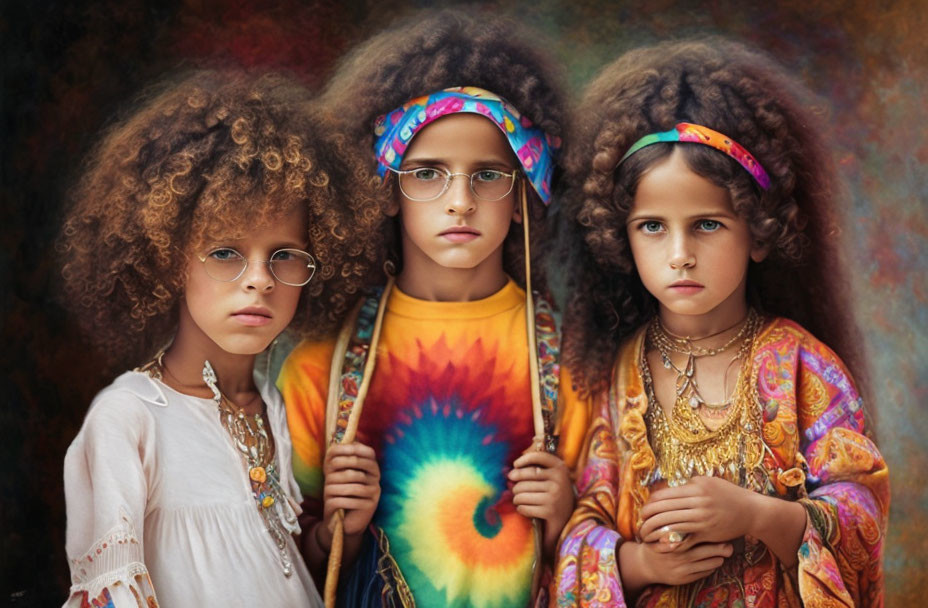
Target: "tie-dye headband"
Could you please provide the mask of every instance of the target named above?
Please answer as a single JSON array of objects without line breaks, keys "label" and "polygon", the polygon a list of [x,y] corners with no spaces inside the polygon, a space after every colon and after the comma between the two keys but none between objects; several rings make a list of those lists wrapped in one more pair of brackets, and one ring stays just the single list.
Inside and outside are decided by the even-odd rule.
[{"label": "tie-dye headband", "polygon": [[757,160],[744,147],[725,135],[703,126],[689,123],[678,123],[673,129],[663,132],[649,134],[636,141],[620,160],[617,166],[640,149],[656,143],[667,142],[679,142],[696,143],[710,146],[722,152],[737,161],[745,170],[749,172],[762,189],[767,190],[770,186],[770,179],[767,173]]},{"label": "tie-dye headband", "polygon": [[560,147],[560,139],[546,134],[510,104],[495,94],[477,87],[453,87],[411,100],[375,121],[374,132],[376,139],[374,147],[378,165],[378,173],[382,178],[390,168],[399,170],[408,145],[418,131],[440,117],[457,113],[474,113],[484,115],[497,125],[506,137],[520,164],[523,171],[544,204],[548,205],[551,195],[551,178],[553,170],[553,155]]}]

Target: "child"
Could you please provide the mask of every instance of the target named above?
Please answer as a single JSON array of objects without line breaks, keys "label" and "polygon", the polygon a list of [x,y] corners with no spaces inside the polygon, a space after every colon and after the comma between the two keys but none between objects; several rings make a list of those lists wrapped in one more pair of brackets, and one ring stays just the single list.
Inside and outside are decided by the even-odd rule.
[{"label": "child", "polygon": [[583,250],[568,313],[566,356],[582,387],[598,395],[576,509],[563,534],[554,587],[558,606],[869,606],[882,604],[881,556],[889,498],[887,468],[865,431],[863,402],[846,365],[819,338],[825,338],[847,358],[855,349],[835,225],[835,195],[822,138],[799,102],[801,92],[776,64],[739,45],[721,40],[669,43],[630,52],[605,69],[589,87],[578,113],[583,122],[569,166],[578,193],[567,211]]},{"label": "child", "polygon": [[[586,411],[576,403],[557,365],[558,334],[545,299],[526,297],[526,240],[540,248],[545,205],[550,199],[551,173],[565,118],[563,98],[545,58],[516,26],[493,15],[478,19],[446,11],[406,23],[371,38],[346,59],[323,95],[323,103],[342,118],[345,136],[367,160],[381,204],[390,217],[384,231],[396,238],[387,254],[396,281],[368,299],[337,341],[307,342],[297,348],[284,365],[280,380],[294,439],[295,467],[311,518],[305,525],[303,554],[320,577],[331,551],[338,553],[337,509],[344,509],[344,563],[355,566],[343,573],[338,601],[349,606],[380,604],[382,595],[406,606],[525,606],[540,573],[542,553],[550,556],[574,502],[568,468],[578,452]],[[536,548],[531,518],[544,523]],[[358,421],[357,442],[350,442],[352,421]],[[335,569],[326,582],[331,592]]]},{"label": "child", "polygon": [[68,301],[110,365],[141,365],[123,374],[98,394],[65,458],[67,545],[73,585],[66,606],[293,606],[319,605],[321,601],[292,536],[299,531],[290,442],[282,400],[267,377],[260,354],[295,317],[297,326],[333,327],[348,304],[345,294],[358,290],[369,251],[348,241],[342,227],[354,221],[357,235],[365,234],[361,217],[332,203],[356,193],[335,189],[353,169],[349,159],[330,159],[325,137],[305,109],[309,91],[283,77],[223,71],[195,72],[154,92],[125,120],[112,127],[92,155],[63,232],[64,277]]}]

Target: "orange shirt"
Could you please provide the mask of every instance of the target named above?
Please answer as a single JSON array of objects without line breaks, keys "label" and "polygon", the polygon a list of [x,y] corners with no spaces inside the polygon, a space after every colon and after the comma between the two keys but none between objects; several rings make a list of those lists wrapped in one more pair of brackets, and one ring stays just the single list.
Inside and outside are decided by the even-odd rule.
[{"label": "orange shirt", "polygon": [[[533,428],[525,317],[525,292],[511,281],[498,292],[485,299],[469,302],[434,302],[415,299],[395,288],[389,298],[377,355],[377,364],[359,426],[357,440],[375,448],[381,469],[382,496],[373,521],[387,533],[393,555],[420,605],[524,606],[528,599],[533,553],[531,521],[516,513],[506,476],[514,460],[532,444]],[[300,344],[285,363],[278,383],[286,401],[294,448],[295,473],[311,508],[321,506],[325,406],[333,342]],[[576,462],[587,423],[588,407],[572,392],[568,376],[561,373],[559,454],[571,468]]]}]

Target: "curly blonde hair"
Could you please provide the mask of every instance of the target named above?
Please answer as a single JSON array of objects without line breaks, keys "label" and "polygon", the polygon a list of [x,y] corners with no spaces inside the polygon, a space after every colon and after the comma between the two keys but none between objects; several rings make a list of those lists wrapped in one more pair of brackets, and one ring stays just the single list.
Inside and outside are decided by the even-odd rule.
[{"label": "curly blonde hair", "polygon": [[230,70],[209,70],[182,75],[150,88],[127,117],[111,126],[91,154],[73,196],[73,202],[61,233],[65,303],[112,366],[142,363],[169,340],[176,328],[178,299],[183,295],[188,252],[211,233],[243,234],[252,226],[264,224],[301,205],[307,210],[309,247],[320,269],[305,288],[293,327],[318,335],[333,331],[368,277],[381,248],[376,235],[377,218],[366,212],[365,193],[355,178],[358,169],[353,158],[337,155],[331,132],[310,105],[311,93],[289,76]]},{"label": "curly blonde hair", "polygon": [[[839,238],[838,203],[834,173],[816,118],[806,109],[810,95],[773,60],[740,44],[719,38],[665,43],[629,52],[604,69],[587,88],[577,113],[579,118],[567,165],[571,189],[566,198],[567,239],[574,261],[565,328],[565,361],[584,390],[594,392],[605,388],[620,343],[656,312],[656,303],[636,273],[625,227],[640,176],[678,147],[690,169],[728,191],[735,211],[747,221],[754,241],[769,248],[767,259],[749,268],[748,291],[753,304],[769,313],[794,319],[836,350],[862,382],[865,371],[850,307]],[[763,191],[736,161],[706,146],[666,143],[647,146],[616,166],[625,151],[642,136],[671,129],[678,122],[697,123],[726,134],[750,151],[767,171],[773,183]]]},{"label": "curly blonde hair", "polygon": [[[366,170],[364,176],[383,213],[391,207],[394,194],[391,188],[385,188],[376,174],[373,125],[376,119],[414,98],[454,86],[474,86],[488,90],[504,98],[547,133],[557,137],[565,138],[566,102],[562,77],[552,58],[542,51],[538,34],[527,30],[519,24],[494,15],[486,18],[453,10],[419,12],[410,19],[402,20],[359,45],[342,60],[319,100],[339,122],[348,149],[361,157]],[[507,273],[524,285],[524,252],[522,228],[513,224],[505,241],[504,265]],[[545,207],[528,185],[533,260],[539,258],[545,241]],[[401,262],[397,221],[386,221],[384,229],[388,254],[397,268]],[[541,267],[533,262],[533,287],[544,288]]]}]

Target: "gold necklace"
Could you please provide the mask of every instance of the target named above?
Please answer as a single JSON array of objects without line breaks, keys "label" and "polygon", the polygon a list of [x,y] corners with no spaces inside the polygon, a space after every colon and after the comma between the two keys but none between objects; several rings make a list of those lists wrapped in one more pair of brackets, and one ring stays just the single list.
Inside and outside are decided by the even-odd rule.
[{"label": "gold necklace", "polygon": [[649,438],[657,463],[656,475],[664,479],[672,486],[682,484],[695,475],[720,476],[743,487],[756,487],[760,482],[756,473],[763,456],[760,409],[754,397],[756,378],[751,364],[755,339],[761,324],[760,316],[755,313],[757,320],[746,322],[747,330],[742,334],[745,342],[739,350],[739,357],[744,357],[736,385],[720,425],[711,431],[701,419],[697,408],[692,407],[686,395],[678,394],[668,419],[656,398],[653,381],[647,359],[647,347],[642,349],[639,363],[649,402],[646,418]]},{"label": "gold necklace", "polygon": [[[752,344],[752,339],[745,339],[755,334],[761,322],[760,315],[750,309],[738,332],[722,346],[713,348],[699,347],[693,343],[712,336],[701,338],[681,337],[670,333],[663,325],[658,316],[653,319],[648,329],[648,345],[657,348],[665,368],[674,370],[677,374],[675,385],[676,401],[683,399],[695,410],[701,408],[717,412],[727,409],[731,404],[732,395],[728,397],[727,384],[727,370],[735,361],[742,360]],[[715,356],[725,351],[739,340],[743,340],[739,349],[726,368],[725,380],[723,387],[723,401],[716,403],[709,402],[701,395],[696,375],[696,362],[698,358]],[[671,356],[672,352],[684,354],[688,357],[682,369],[674,364]],[[729,328],[715,334],[725,333]]]}]

